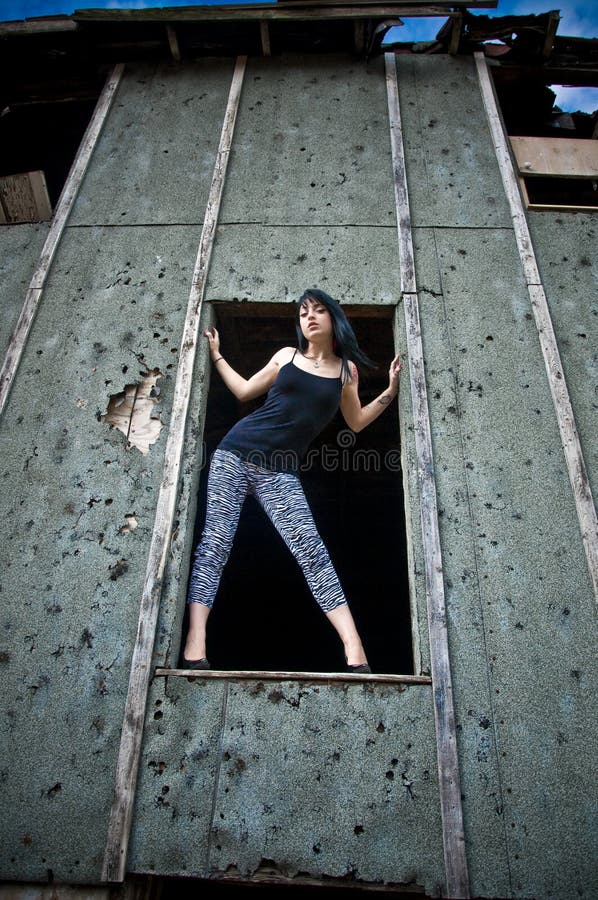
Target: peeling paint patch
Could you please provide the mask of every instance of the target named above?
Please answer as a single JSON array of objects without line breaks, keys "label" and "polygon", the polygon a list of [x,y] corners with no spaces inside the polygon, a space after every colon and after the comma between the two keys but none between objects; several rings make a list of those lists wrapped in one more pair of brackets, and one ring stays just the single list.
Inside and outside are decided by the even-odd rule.
[{"label": "peeling paint patch", "polygon": [[125,517],[126,523],[119,528],[119,533],[123,535],[131,532],[135,530],[138,526],[138,521],[134,513],[132,514],[126,514]]},{"label": "peeling paint patch", "polygon": [[120,430],[127,437],[127,450],[134,446],[144,455],[148,454],[150,446],[158,440],[163,424],[158,416],[152,415],[160,393],[157,382],[162,376],[160,369],[157,368],[140,373],[143,379],[139,382],[126,385],[123,391],[111,396],[106,413],[100,419],[111,427]]}]

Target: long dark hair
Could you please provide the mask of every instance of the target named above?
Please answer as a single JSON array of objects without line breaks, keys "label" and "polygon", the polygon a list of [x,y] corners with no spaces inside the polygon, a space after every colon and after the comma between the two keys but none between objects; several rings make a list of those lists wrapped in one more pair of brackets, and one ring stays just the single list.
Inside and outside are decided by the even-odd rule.
[{"label": "long dark hair", "polygon": [[342,359],[342,367],[343,383],[351,379],[351,373],[349,367],[349,360],[359,366],[374,369],[376,365],[359,347],[354,331],[338,301],[323,291],[313,288],[305,291],[296,303],[295,314],[295,325],[299,348],[302,353],[306,350],[308,343],[302,332],[300,324],[300,314],[302,306],[306,305],[309,300],[319,303],[326,307],[331,317],[333,329],[333,349],[337,356]]}]

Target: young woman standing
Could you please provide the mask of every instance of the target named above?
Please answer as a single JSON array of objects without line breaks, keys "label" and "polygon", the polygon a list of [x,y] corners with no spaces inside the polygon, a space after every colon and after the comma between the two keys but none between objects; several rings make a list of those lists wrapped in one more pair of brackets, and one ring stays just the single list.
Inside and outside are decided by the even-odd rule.
[{"label": "young woman standing", "polygon": [[389,387],[365,407],[359,400],[357,365],[373,365],[359,347],[356,337],[339,303],[320,289],[306,290],[296,305],[297,348],[282,347],[263,368],[246,380],[230,366],[220,352],[220,339],[216,328],[206,331],[212,360],[224,382],[238,400],[248,401],[268,393],[262,407],[239,421],[225,436],[212,456],[208,480],[206,519],[203,534],[195,552],[188,592],[189,626],[183,658],[185,669],[210,669],[206,653],[206,624],[235,535],[242,505],[248,493],[254,494],[300,565],[311,592],[342,640],[348,671],[368,674],[371,670],[350,609],[327,551],[319,535],[297,474],[307,449],[340,408],[348,427],[357,433],[376,419],[397,395],[401,364],[397,355],[389,365]]}]

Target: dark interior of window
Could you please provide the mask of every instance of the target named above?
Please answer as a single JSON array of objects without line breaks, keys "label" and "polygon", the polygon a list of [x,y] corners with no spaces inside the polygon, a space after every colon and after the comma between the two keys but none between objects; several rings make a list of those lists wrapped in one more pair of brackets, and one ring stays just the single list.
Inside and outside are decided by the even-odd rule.
[{"label": "dark interior of window", "polygon": [[44,172],[51,205],[55,207],[84,133],[94,110],[95,101],[51,102],[13,105],[0,119],[0,176],[39,170]]},{"label": "dark interior of window", "polygon": [[[374,673],[413,674],[402,474],[400,470],[398,412],[396,402],[357,436],[348,430],[340,412],[312,446],[313,459],[300,476],[317,525],[340,578]],[[213,669],[228,670],[345,672],[343,649],[335,631],[314,600],[298,565],[255,500],[246,499],[233,547],[208,624],[208,655]],[[246,377],[263,366],[279,347],[296,345],[292,305],[231,303],[215,304],[222,351],[231,365]],[[391,308],[353,307],[346,309],[361,347],[377,363],[377,369],[360,375],[360,398],[366,404],[388,385],[388,366],[394,354]],[[204,436],[205,448],[194,540],[200,539],[204,519],[207,466],[217,444],[231,426],[255,406],[239,404],[214,370],[211,379]]]},{"label": "dark interior of window", "polygon": [[0,62],[0,147],[0,177],[38,171],[44,172],[51,208],[55,207],[102,89],[107,71],[97,66],[91,58],[87,61],[68,44],[61,52],[57,51],[51,35],[41,35],[34,46],[27,44],[28,54],[11,46]]},{"label": "dark interior of window", "polygon": [[497,95],[508,135],[591,139],[595,130],[598,110],[591,113],[581,111],[563,112],[556,103],[557,94],[543,79],[541,74],[536,78],[532,78],[527,71],[522,73],[519,69],[492,69]]},{"label": "dark interior of window", "polygon": [[598,207],[598,180],[594,179],[543,177],[534,176],[525,178],[526,189],[530,205],[555,206]]}]

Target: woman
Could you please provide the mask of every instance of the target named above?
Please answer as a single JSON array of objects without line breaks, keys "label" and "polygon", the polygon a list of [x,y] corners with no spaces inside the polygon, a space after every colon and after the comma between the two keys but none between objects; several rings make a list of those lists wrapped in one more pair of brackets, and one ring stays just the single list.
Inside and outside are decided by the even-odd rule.
[{"label": "woman", "polygon": [[259,409],[239,421],[225,436],[212,456],[208,481],[206,520],[202,538],[197,547],[188,590],[189,626],[183,659],[185,669],[210,669],[206,654],[206,624],[233,541],[243,502],[248,493],[254,494],[302,568],[310,590],[343,642],[348,672],[371,673],[355,623],[327,551],[317,530],[297,474],[309,445],[340,409],[348,426],[357,433],[376,419],[397,395],[401,366],[398,355],[390,363],[388,388],[369,404],[362,407],[358,393],[358,365],[374,365],[360,349],[353,331],[339,303],[323,291],[311,288],[302,295],[296,307],[297,348],[285,347],[277,351],[266,365],[247,380],[237,373],[221,355],[219,334],[215,328],[204,332],[209,342],[211,357],[224,382],[238,400],[249,401],[267,393],[267,399]]}]

